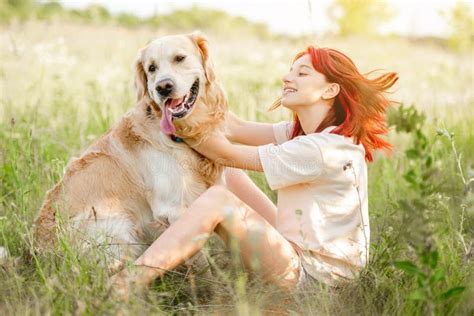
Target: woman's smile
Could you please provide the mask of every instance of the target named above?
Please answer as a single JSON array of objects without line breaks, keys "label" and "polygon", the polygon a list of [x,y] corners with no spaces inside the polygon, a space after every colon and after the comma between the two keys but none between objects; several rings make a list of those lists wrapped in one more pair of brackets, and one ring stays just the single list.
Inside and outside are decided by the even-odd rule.
[{"label": "woman's smile", "polygon": [[296,89],[291,87],[285,86],[283,89],[283,95],[285,95],[296,92],[298,90]]}]

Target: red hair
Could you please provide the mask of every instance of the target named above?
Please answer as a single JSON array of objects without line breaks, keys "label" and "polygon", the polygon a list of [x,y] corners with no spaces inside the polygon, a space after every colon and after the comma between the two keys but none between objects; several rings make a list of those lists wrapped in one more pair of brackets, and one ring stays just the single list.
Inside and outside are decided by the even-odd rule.
[{"label": "red hair", "polygon": [[[310,45],[306,50],[299,52],[295,57],[293,62],[306,54],[310,56],[314,69],[325,76],[328,82],[339,84],[340,90],[333,105],[327,115],[314,131],[319,132],[332,125],[338,126],[331,133],[354,138],[356,144],[363,144],[366,154],[366,160],[373,161],[372,151],[379,149],[390,151],[393,146],[379,136],[387,134],[388,130],[385,117],[387,109],[391,102],[382,94],[398,80],[398,75],[394,72],[390,72],[375,78],[371,79],[360,73],[351,59],[344,54],[336,50],[328,48],[316,48]],[[293,114],[293,127],[290,139],[305,134],[295,111]],[[281,105],[281,98],[272,105],[271,110]]]}]

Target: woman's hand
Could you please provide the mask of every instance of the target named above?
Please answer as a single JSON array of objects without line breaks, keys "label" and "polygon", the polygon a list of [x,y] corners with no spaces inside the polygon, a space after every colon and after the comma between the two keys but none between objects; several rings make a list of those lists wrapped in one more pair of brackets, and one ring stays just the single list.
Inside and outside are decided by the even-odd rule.
[{"label": "woman's hand", "polygon": [[230,143],[230,142],[222,131],[217,130],[200,141],[185,139],[184,141],[192,148],[208,158],[222,165],[235,168],[259,171],[262,171],[262,167],[260,161],[257,147],[253,146],[238,145]]},{"label": "woman's hand", "polygon": [[213,131],[212,134],[208,135],[203,139],[197,140],[184,139],[185,142],[191,147],[203,155],[213,160],[222,159],[225,155],[227,147],[232,145],[226,137],[222,131]]},{"label": "woman's hand", "polygon": [[228,111],[227,113],[226,122],[225,136],[231,141],[234,142],[238,142],[239,131],[244,127],[245,121],[241,119],[232,112]]}]

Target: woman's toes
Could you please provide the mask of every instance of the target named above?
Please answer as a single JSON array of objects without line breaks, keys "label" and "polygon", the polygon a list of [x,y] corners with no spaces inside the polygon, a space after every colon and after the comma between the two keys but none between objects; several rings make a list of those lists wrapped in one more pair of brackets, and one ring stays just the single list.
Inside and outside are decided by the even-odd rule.
[{"label": "woman's toes", "polygon": [[116,298],[125,302],[128,302],[132,292],[141,292],[148,287],[148,286],[159,274],[156,269],[143,266],[137,266],[130,270],[126,268],[111,277],[109,283],[109,290],[112,296]]},{"label": "woman's toes", "polygon": [[132,289],[131,282],[131,277],[126,268],[118,273],[112,276],[109,281],[109,291],[112,297],[121,301],[128,302],[130,297],[131,287]]}]

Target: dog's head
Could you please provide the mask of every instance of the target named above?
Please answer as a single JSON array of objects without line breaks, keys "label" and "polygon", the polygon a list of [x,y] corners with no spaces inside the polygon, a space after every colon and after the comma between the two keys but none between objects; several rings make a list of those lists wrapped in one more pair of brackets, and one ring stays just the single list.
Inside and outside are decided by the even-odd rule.
[{"label": "dog's head", "polygon": [[[175,134],[177,130],[183,134],[183,127],[195,127],[204,123],[209,119],[209,115],[218,110],[222,112],[226,105],[225,98],[220,88],[215,82],[215,74],[210,60],[207,41],[203,34],[198,32],[186,35],[172,35],[162,37],[151,42],[140,51],[136,64],[136,84],[139,100],[144,98],[158,105],[161,114],[160,129],[167,134]],[[216,94],[221,96],[216,99]]]}]

